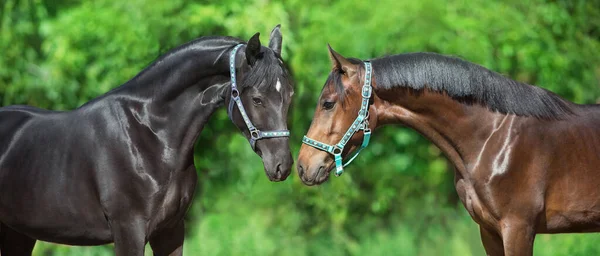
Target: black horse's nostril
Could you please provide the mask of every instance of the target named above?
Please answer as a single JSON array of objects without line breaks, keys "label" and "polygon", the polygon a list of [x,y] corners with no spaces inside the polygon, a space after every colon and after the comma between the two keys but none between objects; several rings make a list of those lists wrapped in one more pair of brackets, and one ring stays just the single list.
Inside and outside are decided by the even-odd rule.
[{"label": "black horse's nostril", "polygon": [[282,176],[281,164],[278,164],[276,168],[276,176],[279,180]]}]

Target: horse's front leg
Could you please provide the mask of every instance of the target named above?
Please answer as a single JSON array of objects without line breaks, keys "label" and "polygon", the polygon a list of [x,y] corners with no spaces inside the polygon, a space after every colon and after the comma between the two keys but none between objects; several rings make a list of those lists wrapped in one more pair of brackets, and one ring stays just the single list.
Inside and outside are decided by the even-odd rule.
[{"label": "horse's front leg", "polygon": [[184,222],[182,218],[175,227],[162,229],[150,238],[150,244],[152,249],[155,256],[183,256],[184,230]]},{"label": "horse's front leg", "polygon": [[521,219],[506,219],[501,221],[502,238],[503,242],[504,251],[506,256],[533,256],[533,248],[535,236],[535,229],[533,224],[528,222]]},{"label": "horse's front leg", "polygon": [[143,256],[146,242],[146,221],[142,218],[133,218],[135,219],[126,220],[110,221],[111,229],[113,235],[115,255],[118,256]]},{"label": "horse's front leg", "polygon": [[487,256],[505,256],[504,252],[503,241],[500,235],[496,231],[480,226],[480,233],[482,242],[486,252]]},{"label": "horse's front leg", "polygon": [[0,256],[3,255],[9,256],[13,255],[18,256],[29,256],[31,255],[36,242],[36,240],[20,233],[12,229],[7,226],[0,223]]}]

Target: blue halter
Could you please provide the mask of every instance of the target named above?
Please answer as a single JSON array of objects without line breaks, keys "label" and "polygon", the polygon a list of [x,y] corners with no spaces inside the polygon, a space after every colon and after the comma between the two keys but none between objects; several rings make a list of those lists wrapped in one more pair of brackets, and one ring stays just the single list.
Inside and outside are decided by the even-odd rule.
[{"label": "blue halter", "polygon": [[[308,145],[329,153],[334,155],[336,167],[336,176],[340,176],[343,172],[343,167],[345,167],[355,159],[362,150],[368,146],[370,140],[371,132],[368,121],[369,113],[369,102],[372,92],[371,82],[372,70],[370,62],[364,62],[366,71],[365,78],[365,82],[362,88],[362,96],[363,98],[359,112],[357,117],[339,142],[335,145],[331,145],[314,140],[304,136],[302,142]],[[360,130],[363,130],[364,134],[363,142],[361,146],[350,158],[344,165],[343,160],[341,155],[346,144],[355,133]]]},{"label": "blue halter", "polygon": [[233,121],[232,115],[233,111],[234,101],[237,106],[250,133],[250,137],[249,141],[253,150],[254,150],[256,141],[262,139],[268,138],[283,137],[289,137],[290,135],[289,130],[283,130],[261,131],[256,128],[252,123],[249,118],[241,101],[240,96],[240,92],[238,91],[236,79],[236,71],[235,64],[236,54],[239,49],[244,44],[238,44],[232,51],[230,55],[230,63],[231,85],[231,99],[229,103],[228,112],[229,118]]}]

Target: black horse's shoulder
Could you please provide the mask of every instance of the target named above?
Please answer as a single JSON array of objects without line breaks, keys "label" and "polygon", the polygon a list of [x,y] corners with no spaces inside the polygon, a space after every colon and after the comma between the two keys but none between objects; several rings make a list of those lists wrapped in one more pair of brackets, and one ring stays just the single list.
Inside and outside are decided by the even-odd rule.
[{"label": "black horse's shoulder", "polygon": [[0,114],[4,113],[5,114],[11,113],[14,114],[23,114],[27,115],[28,114],[33,115],[42,114],[57,113],[60,111],[54,111],[27,105],[12,105],[10,106],[0,107]]}]

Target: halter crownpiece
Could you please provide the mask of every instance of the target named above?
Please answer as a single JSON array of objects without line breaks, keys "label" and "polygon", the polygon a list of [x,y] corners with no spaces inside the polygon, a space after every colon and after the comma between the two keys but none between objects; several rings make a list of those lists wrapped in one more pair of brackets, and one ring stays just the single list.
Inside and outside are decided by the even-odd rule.
[{"label": "halter crownpiece", "polygon": [[237,87],[236,76],[235,59],[237,52],[241,46],[245,44],[238,44],[232,51],[230,55],[230,62],[231,88],[231,99],[229,103],[228,112],[229,117],[233,122],[233,117],[232,117],[234,102],[237,106],[248,129],[250,133],[249,141],[253,150],[254,150],[256,141],[262,139],[268,138],[285,137],[291,136],[289,130],[282,130],[262,131],[258,129],[253,125],[248,116],[243,105],[240,97],[240,93]]},{"label": "halter crownpiece", "polygon": [[[345,167],[355,159],[362,150],[368,146],[370,140],[371,132],[368,121],[369,115],[369,103],[372,92],[371,80],[372,74],[371,62],[364,62],[366,72],[365,75],[365,81],[361,91],[362,99],[361,107],[357,117],[339,142],[335,145],[331,145],[314,140],[304,136],[302,142],[310,146],[334,155],[336,167],[336,176],[340,176],[343,172],[343,168]],[[364,132],[363,142],[361,146],[350,158],[344,165],[343,160],[341,155],[346,144],[355,133],[361,130]]]}]

